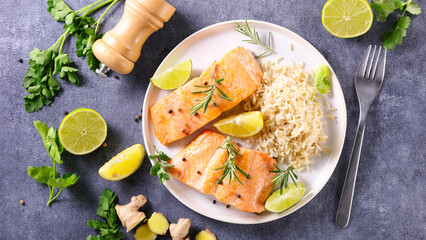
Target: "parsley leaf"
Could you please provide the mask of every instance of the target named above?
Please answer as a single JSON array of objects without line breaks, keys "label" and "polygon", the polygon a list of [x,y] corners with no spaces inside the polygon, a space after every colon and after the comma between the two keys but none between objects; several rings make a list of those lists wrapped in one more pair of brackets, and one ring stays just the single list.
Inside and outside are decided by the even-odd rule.
[{"label": "parsley leaf", "polygon": [[168,168],[174,167],[175,166],[168,163],[167,163],[171,158],[167,156],[164,152],[155,150],[155,154],[154,155],[150,155],[149,158],[153,160],[157,160],[157,161],[153,166],[150,171],[150,175],[154,176],[158,176],[159,178],[160,183],[162,183],[169,180],[173,178],[173,176],[169,173],[168,172]]},{"label": "parsley leaf", "polygon": [[409,0],[405,2],[401,0],[372,0],[372,8],[376,11],[377,15],[377,19],[380,23],[386,21],[387,17],[394,12],[398,10],[403,11],[400,15],[398,19],[394,30],[390,31],[386,31],[381,38],[384,47],[388,50],[394,49],[397,45],[401,45],[403,39],[406,35],[406,31],[411,23],[411,20],[409,16],[404,16],[406,12],[411,13],[409,14],[417,15],[421,13],[421,9],[418,3]]},{"label": "parsley leaf", "polygon": [[321,94],[326,94],[329,89],[330,89],[331,80],[331,72],[328,66],[324,64],[321,64],[316,70],[314,79],[315,87],[311,97],[312,100],[317,89]]},{"label": "parsley leaf", "polygon": [[[93,42],[102,37],[102,34],[97,34],[97,29],[101,20],[110,9],[119,0],[99,0],[77,11],[73,11],[63,0],[47,0],[48,7],[47,10],[55,20],[65,22],[64,28],[64,32],[54,44],[45,50],[34,48],[30,53],[29,67],[25,75],[23,85],[29,94],[23,98],[25,103],[25,108],[27,112],[34,112],[39,110],[45,105],[50,105],[55,95],[60,87],[53,76],[59,74],[60,79],[67,80],[78,86],[80,82],[76,74],[77,68],[72,67],[73,63],[69,58],[68,54],[63,54],[63,46],[69,34],[77,38],[77,55],[80,57],[86,57],[89,68],[93,71],[100,67],[100,63],[93,54],[92,49]],[[98,20],[87,16],[87,15],[108,4],[110,5],[104,12]]]},{"label": "parsley leaf", "polygon": [[99,198],[99,201],[97,209],[97,215],[101,217],[106,219],[106,221],[94,220],[87,220],[87,226],[99,231],[100,235],[96,236],[92,235],[87,236],[86,240],[106,239],[117,240],[123,238],[123,233],[119,229],[118,221],[118,217],[115,210],[115,200],[117,195],[111,190],[106,187]]},{"label": "parsley leaf", "polygon": [[[48,125],[39,121],[34,121],[34,125],[41,137],[43,141],[45,147],[50,157],[54,167],[41,166],[41,167],[30,166],[27,171],[29,176],[38,182],[42,184],[47,184],[49,189],[49,200],[46,205],[48,205],[58,197],[62,190],[66,188],[75,184],[79,178],[76,174],[66,173],[60,179],[59,174],[56,170],[56,164],[62,164],[63,160],[61,159],[61,155],[64,149],[60,142],[56,129],[52,127],[48,127]],[[55,195],[55,188],[59,189]]]}]

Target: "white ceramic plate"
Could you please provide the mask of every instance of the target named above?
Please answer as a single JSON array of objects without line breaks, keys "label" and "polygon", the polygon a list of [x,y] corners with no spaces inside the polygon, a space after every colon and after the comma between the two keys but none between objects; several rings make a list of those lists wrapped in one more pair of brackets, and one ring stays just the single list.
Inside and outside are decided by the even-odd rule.
[{"label": "white ceramic plate", "polygon": [[[338,80],[333,71],[333,78],[331,94],[321,97],[339,110],[330,113],[327,108],[323,106],[324,115],[333,114],[337,116],[337,124],[325,117],[324,133],[328,135],[327,146],[332,150],[331,154],[316,157],[315,163],[311,165],[309,171],[300,172],[299,179],[303,182],[307,189],[303,198],[291,208],[281,213],[275,213],[265,212],[259,215],[244,212],[233,207],[228,209],[224,203],[218,202],[213,204],[214,197],[199,192],[175,179],[165,182],[165,187],[179,200],[185,205],[195,211],[208,217],[225,222],[241,224],[256,224],[275,220],[288,215],[308,203],[323,187],[329,179],[333,172],[339,159],[343,145],[346,129],[346,108],[343,94]],[[193,65],[192,77],[196,77],[214,61],[220,58],[228,52],[238,46],[249,48],[254,53],[262,53],[262,48],[243,42],[246,37],[234,31],[236,21],[229,21],[209,26],[191,35],[174,48],[159,66],[155,75],[191,57]],[[314,69],[321,63],[329,64],[318,50],[300,36],[280,26],[260,21],[249,21],[249,25],[256,28],[260,36],[267,40],[268,32],[272,33],[272,43],[275,53],[261,58],[260,61],[269,60],[275,61],[280,55],[284,58],[281,63],[291,60],[295,62],[304,62],[306,69]],[[171,92],[162,90],[150,84],[145,95],[143,110],[143,135],[148,155],[154,153],[153,144],[159,151],[163,151],[171,157],[176,154],[198,136],[200,130],[185,138],[168,145],[167,147],[162,145],[155,136],[149,110],[159,100]],[[214,130],[211,123],[205,127]],[[294,48],[292,52],[289,48],[290,42]]]}]

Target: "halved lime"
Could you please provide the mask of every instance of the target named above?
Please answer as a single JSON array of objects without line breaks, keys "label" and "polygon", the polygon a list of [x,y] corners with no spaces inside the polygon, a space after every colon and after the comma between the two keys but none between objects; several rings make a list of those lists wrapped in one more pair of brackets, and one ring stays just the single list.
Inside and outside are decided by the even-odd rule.
[{"label": "halved lime", "polygon": [[92,152],[102,145],[106,138],[107,134],[107,124],[101,115],[92,109],[83,108],[79,108],[68,114],[62,121],[58,131],[60,141],[64,148],[69,152],[76,155],[83,155]]},{"label": "halved lime", "polygon": [[170,68],[163,72],[158,75],[151,78],[151,83],[160,88],[165,90],[169,90],[177,88],[182,85],[187,81],[190,76],[192,68],[192,65],[191,58],[180,63],[175,66]]},{"label": "halved lime", "polygon": [[262,129],[264,124],[263,119],[261,112],[257,111],[250,111],[252,112],[247,112],[231,116],[227,118],[221,120],[214,124],[213,126],[221,132],[225,134],[238,137],[247,137],[252,136],[258,133]]},{"label": "halved lime", "polygon": [[272,212],[276,212],[278,213],[283,211],[289,208],[298,202],[303,196],[306,190],[303,184],[299,182],[297,182],[297,188],[294,183],[290,184],[288,188],[283,190],[283,194],[281,195],[280,193],[280,189],[276,190],[273,194],[270,195],[266,201],[265,207],[268,211]]},{"label": "halved lime", "polygon": [[372,24],[373,20],[373,15],[371,7],[369,3],[365,0],[328,0],[323,8],[322,15],[322,22],[324,27],[328,32],[337,37],[342,38],[351,38],[359,36],[367,32],[370,28]]}]

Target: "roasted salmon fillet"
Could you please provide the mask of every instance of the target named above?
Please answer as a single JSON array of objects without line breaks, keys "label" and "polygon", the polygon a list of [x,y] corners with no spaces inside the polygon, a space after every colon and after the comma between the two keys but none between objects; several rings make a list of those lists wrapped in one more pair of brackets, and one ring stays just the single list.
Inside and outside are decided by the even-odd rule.
[{"label": "roasted salmon fillet", "polygon": [[223,165],[228,158],[228,154],[225,149],[218,148],[227,138],[210,130],[204,130],[196,139],[169,161],[169,163],[175,165],[169,171],[175,178],[196,189],[203,193],[209,194],[215,196],[218,200],[231,205],[243,211],[259,213],[263,211],[266,199],[271,193],[273,187],[272,178],[275,174],[270,172],[274,167],[275,160],[271,157],[263,153],[234,145],[242,156],[237,156],[235,163],[245,172],[251,176],[248,178],[241,173],[237,171],[238,178],[241,180],[242,184],[233,180],[230,185],[228,180],[224,181],[220,184],[217,184],[223,173],[223,169],[215,170]]},{"label": "roasted salmon fillet", "polygon": [[[200,76],[189,81],[184,85],[175,90],[155,104],[150,110],[152,120],[155,134],[161,143],[165,145],[185,137],[202,127],[219,116],[221,113],[234,107],[254,93],[261,84],[263,73],[258,63],[249,50],[239,47],[229,52],[220,60],[211,64]],[[216,79],[224,79],[221,83],[220,88],[230,100],[223,99],[215,93],[204,114],[201,108],[195,114],[191,114],[191,107],[201,103],[197,100],[206,96],[202,93],[192,94],[195,92],[206,89],[196,86],[207,86],[213,84],[212,75]]]}]

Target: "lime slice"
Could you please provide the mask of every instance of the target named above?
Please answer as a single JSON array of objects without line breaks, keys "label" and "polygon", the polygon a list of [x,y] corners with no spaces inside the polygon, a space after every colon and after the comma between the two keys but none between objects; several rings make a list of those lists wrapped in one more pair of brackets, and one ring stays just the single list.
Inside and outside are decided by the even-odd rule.
[{"label": "lime slice", "polygon": [[135,172],[141,165],[143,161],[145,153],[143,146],[140,144],[135,144],[118,154],[100,168],[99,171],[100,176],[106,180],[115,181],[121,180],[129,176]]},{"label": "lime slice", "polygon": [[247,137],[252,136],[258,133],[263,127],[263,119],[262,114],[258,111],[254,111],[250,112],[247,112],[236,115],[231,116],[227,118],[221,120],[214,124],[213,126],[221,132],[225,134],[238,137]]},{"label": "lime slice", "polygon": [[192,64],[191,59],[189,59],[182,62],[175,66],[170,68],[163,72],[158,75],[151,78],[151,83],[160,88],[165,90],[169,90],[177,88],[182,85],[187,81],[190,76],[192,68]]},{"label": "lime slice", "polygon": [[359,36],[367,32],[370,28],[372,24],[373,20],[373,15],[372,10],[369,3],[365,0],[328,0],[323,8],[322,15],[322,22],[324,27],[328,32],[337,37],[342,38],[351,38]]},{"label": "lime slice", "polygon": [[58,131],[60,141],[64,148],[69,152],[76,155],[83,155],[92,152],[102,145],[106,138],[107,134],[107,124],[101,115],[92,109],[80,108],[71,112],[63,119]]},{"label": "lime slice", "polygon": [[297,182],[297,188],[294,183],[290,184],[288,188],[283,190],[283,194],[281,195],[280,193],[280,189],[276,190],[273,194],[270,195],[266,201],[265,207],[268,211],[272,212],[276,212],[278,213],[283,211],[289,208],[298,202],[303,196],[306,190],[303,184],[299,182]]}]

